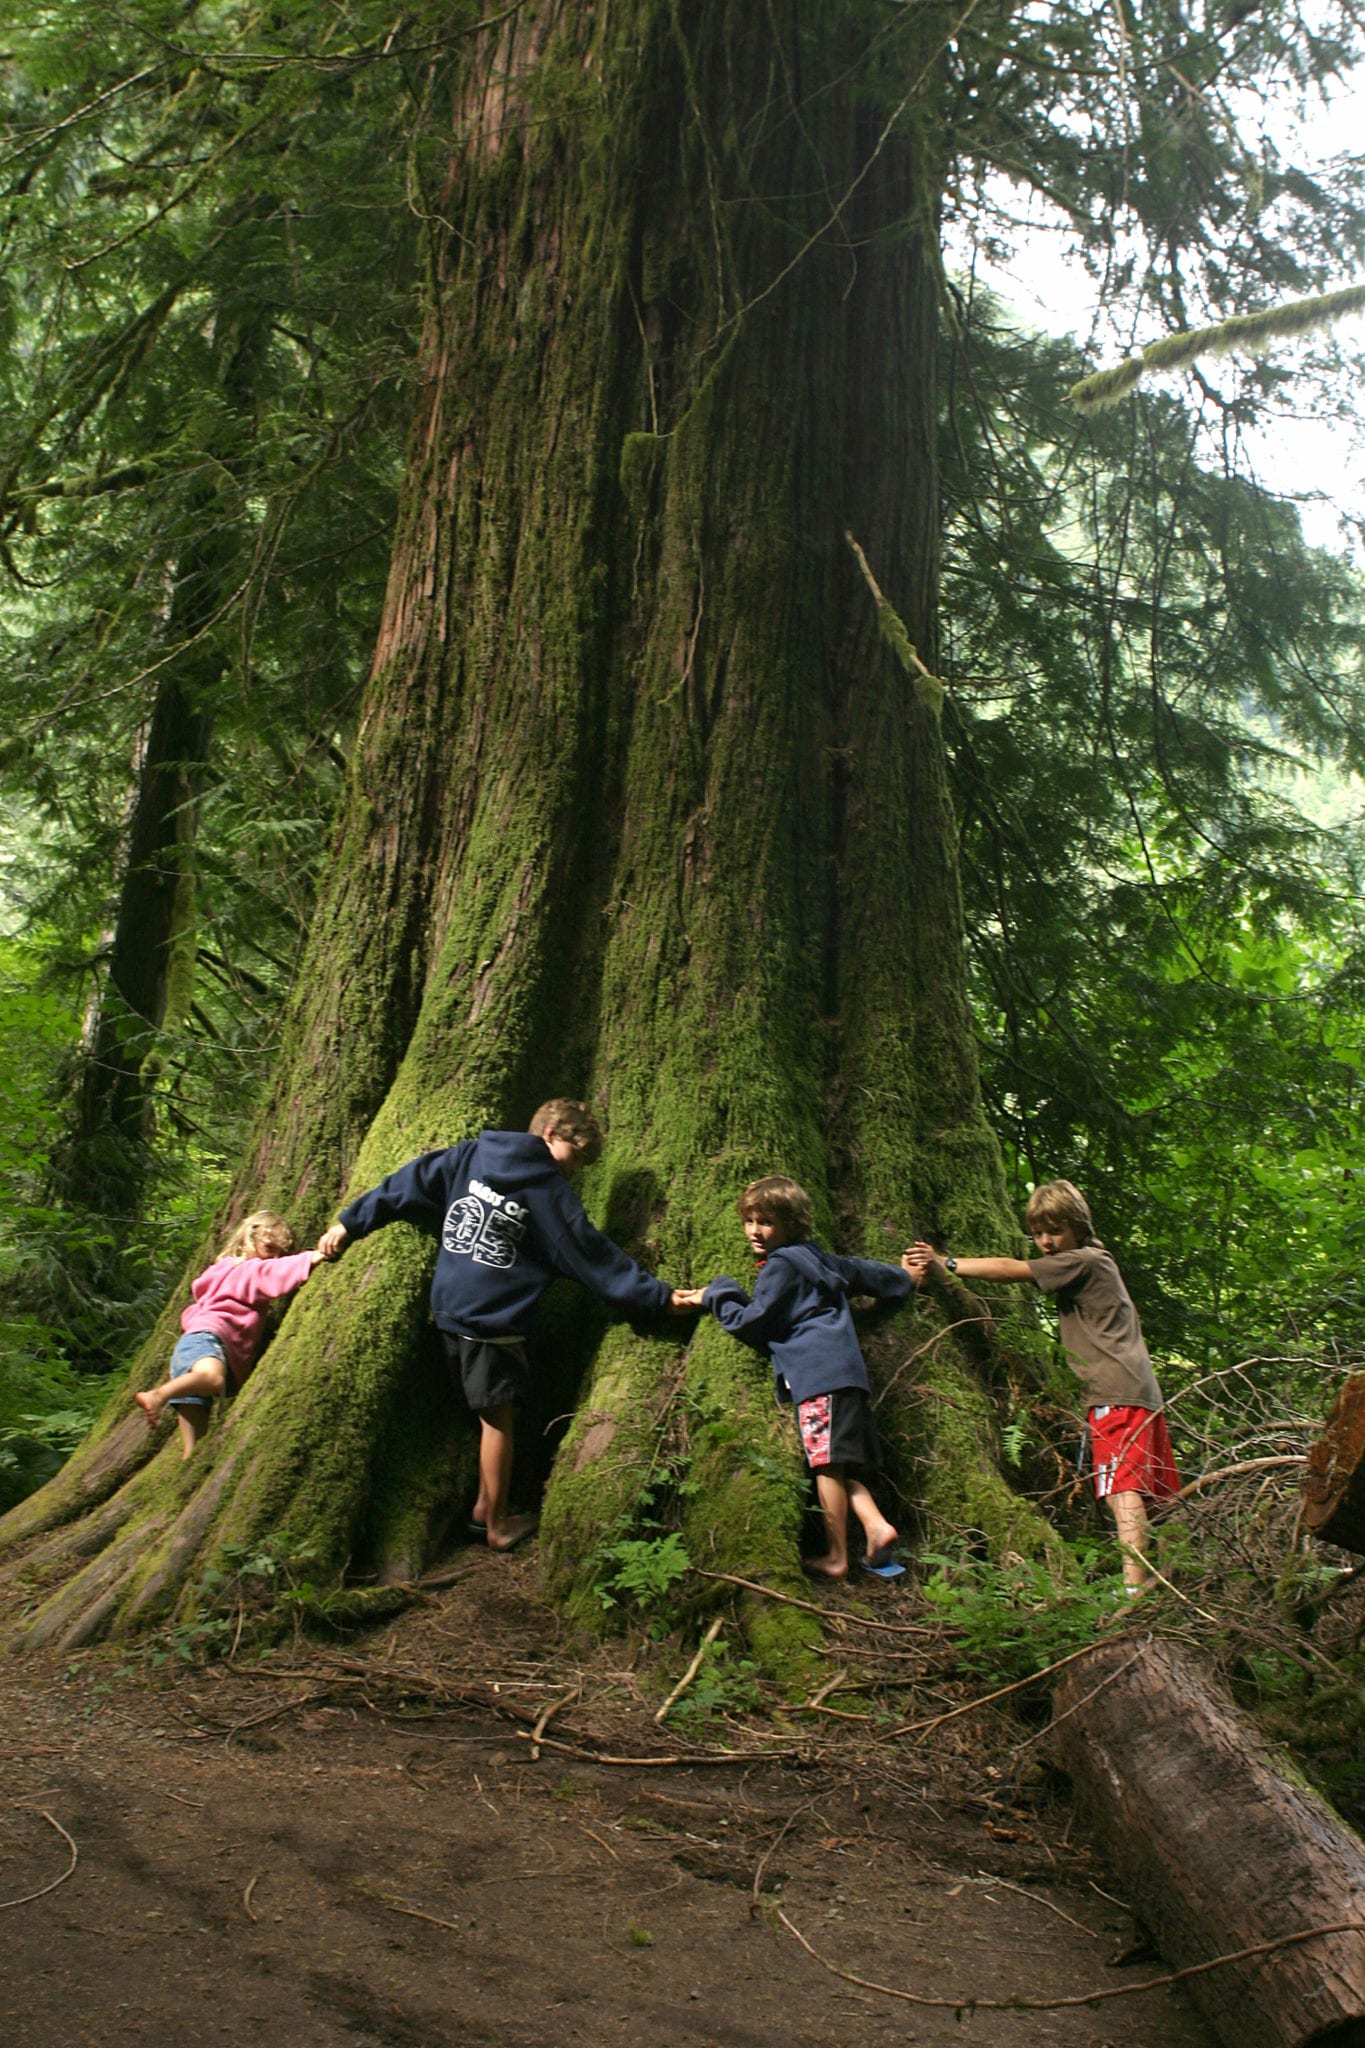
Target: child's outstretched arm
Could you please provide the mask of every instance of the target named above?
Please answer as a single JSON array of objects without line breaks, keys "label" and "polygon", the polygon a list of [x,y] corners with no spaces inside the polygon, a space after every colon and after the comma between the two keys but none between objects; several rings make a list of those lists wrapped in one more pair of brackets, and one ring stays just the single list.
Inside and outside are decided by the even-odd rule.
[{"label": "child's outstretched arm", "polygon": [[796,1278],[785,1262],[771,1261],[758,1273],[752,1297],[730,1276],[719,1276],[701,1290],[702,1304],[731,1336],[766,1355],[769,1343],[786,1332],[790,1319],[788,1298],[796,1286]]},{"label": "child's outstretched arm", "polygon": [[336,1260],[350,1242],[400,1219],[435,1235],[439,1233],[448,1191],[450,1149],[446,1148],[416,1157],[344,1208],[340,1217],[320,1236],[316,1249],[326,1260]]},{"label": "child's outstretched arm", "polygon": [[952,1258],[951,1262],[932,1245],[918,1241],[903,1254],[901,1263],[917,1286],[929,1280],[940,1283],[950,1277],[1010,1283],[1032,1283],[1036,1278],[1032,1262],[1014,1258],[992,1256]]},{"label": "child's outstretched arm", "polygon": [[267,1259],[243,1259],[231,1272],[226,1285],[237,1299],[248,1305],[285,1298],[303,1285],[319,1260],[319,1252],[315,1249]]}]

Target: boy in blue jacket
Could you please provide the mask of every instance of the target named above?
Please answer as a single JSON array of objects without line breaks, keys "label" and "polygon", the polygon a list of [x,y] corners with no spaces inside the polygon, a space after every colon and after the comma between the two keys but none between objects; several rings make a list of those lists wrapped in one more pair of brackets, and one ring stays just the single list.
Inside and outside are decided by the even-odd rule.
[{"label": "boy in blue jacket", "polygon": [[534,1529],[536,1516],[507,1514],[517,1408],[525,1403],[530,1371],[524,1340],[537,1303],[556,1272],[576,1277],[620,1314],[643,1319],[691,1305],[640,1266],[591,1224],[568,1178],[601,1155],[602,1132],[584,1104],[556,1097],[538,1108],[527,1132],[485,1130],[478,1138],[414,1159],[346,1207],[318,1243],[324,1257],[335,1258],[351,1241],[401,1219],[440,1238],[430,1301],[452,1375],[480,1422],[479,1490],[473,1515],[494,1551],[510,1550]]},{"label": "boy in blue jacket", "polygon": [[814,1474],[827,1537],[827,1556],[809,1563],[808,1570],[834,1580],[848,1577],[848,1521],[850,1506],[863,1527],[869,1568],[886,1564],[899,1533],[879,1508],[863,1475],[881,1464],[881,1452],[871,1414],[869,1379],[849,1307],[850,1294],[903,1301],[914,1286],[907,1270],[882,1263],[832,1254],[810,1242],[813,1219],[811,1200],[799,1184],[785,1176],[769,1175],[747,1185],[736,1206],[759,1266],[752,1296],[726,1275],[680,1297],[683,1304],[708,1308],[728,1333],[771,1358],[778,1401],[794,1404],[807,1464]]}]

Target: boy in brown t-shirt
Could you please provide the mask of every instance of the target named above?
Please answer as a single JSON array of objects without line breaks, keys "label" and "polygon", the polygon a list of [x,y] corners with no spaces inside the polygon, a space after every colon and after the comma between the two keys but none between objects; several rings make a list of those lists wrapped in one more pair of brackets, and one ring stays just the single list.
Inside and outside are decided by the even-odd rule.
[{"label": "boy in brown t-shirt", "polygon": [[905,1264],[917,1282],[951,1273],[966,1279],[1033,1283],[1055,1300],[1065,1356],[1087,1393],[1096,1493],[1112,1510],[1123,1551],[1123,1576],[1128,1597],[1137,1597],[1152,1581],[1143,1562],[1151,1535],[1144,1501],[1169,1497],[1180,1490],[1161,1399],[1137,1313],[1113,1258],[1095,1236],[1089,1206],[1075,1185],[1063,1180],[1036,1187],[1027,1206],[1025,1222],[1042,1256],[1035,1259],[945,1257],[929,1244],[918,1243],[905,1255]]}]

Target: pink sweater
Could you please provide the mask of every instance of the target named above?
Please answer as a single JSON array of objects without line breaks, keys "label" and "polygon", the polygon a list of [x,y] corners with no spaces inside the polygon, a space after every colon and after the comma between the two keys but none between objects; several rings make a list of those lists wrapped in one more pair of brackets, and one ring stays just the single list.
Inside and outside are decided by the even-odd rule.
[{"label": "pink sweater", "polygon": [[198,1275],[192,1284],[193,1303],[181,1316],[183,1332],[208,1332],[221,1338],[234,1385],[241,1386],[253,1366],[263,1333],[265,1305],[288,1295],[302,1285],[322,1256],[316,1250],[274,1258],[221,1258]]}]

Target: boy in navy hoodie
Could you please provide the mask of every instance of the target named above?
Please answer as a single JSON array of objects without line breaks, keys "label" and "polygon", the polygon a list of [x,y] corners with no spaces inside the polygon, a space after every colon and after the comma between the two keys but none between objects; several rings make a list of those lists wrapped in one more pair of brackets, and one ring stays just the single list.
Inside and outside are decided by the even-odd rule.
[{"label": "boy in navy hoodie", "polygon": [[870,1410],[868,1375],[849,1308],[850,1294],[903,1301],[913,1289],[909,1273],[896,1266],[829,1253],[809,1241],[814,1217],[808,1194],[787,1176],[771,1175],[748,1184],[736,1205],[759,1268],[752,1295],[725,1275],[681,1297],[683,1305],[700,1305],[711,1311],[728,1333],[771,1358],[778,1401],[794,1404],[807,1464],[814,1474],[827,1537],[827,1555],[807,1568],[833,1580],[848,1574],[848,1520],[850,1507],[863,1527],[869,1568],[886,1564],[899,1533],[880,1510],[862,1474],[880,1465],[881,1453]]},{"label": "boy in navy hoodie", "polygon": [[538,1108],[526,1133],[487,1129],[476,1139],[414,1159],[342,1210],[317,1247],[327,1258],[335,1257],[350,1241],[401,1219],[440,1238],[431,1296],[432,1308],[453,1377],[480,1421],[479,1491],[473,1514],[494,1551],[510,1550],[535,1528],[535,1516],[507,1514],[517,1407],[524,1404],[530,1370],[523,1340],[540,1297],[556,1273],[571,1274],[624,1316],[647,1318],[688,1307],[679,1294],[648,1273],[592,1225],[567,1178],[600,1155],[603,1134],[584,1104],[557,1097]]}]

